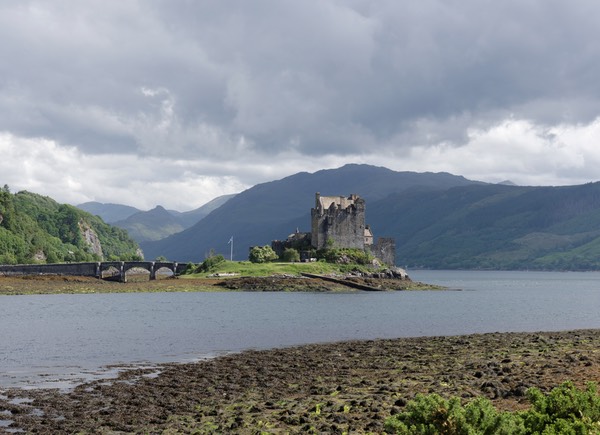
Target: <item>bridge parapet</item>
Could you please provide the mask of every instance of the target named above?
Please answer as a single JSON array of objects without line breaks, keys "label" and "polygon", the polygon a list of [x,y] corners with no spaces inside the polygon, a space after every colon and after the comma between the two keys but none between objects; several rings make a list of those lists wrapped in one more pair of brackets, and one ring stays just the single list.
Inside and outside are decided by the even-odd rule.
[{"label": "bridge parapet", "polygon": [[0,265],[0,275],[13,276],[18,275],[22,276],[37,275],[60,275],[83,276],[92,276],[98,278],[103,278],[103,274],[112,268],[116,269],[116,273],[111,276],[118,277],[119,281],[126,282],[126,272],[134,268],[139,268],[147,270],[150,274],[150,280],[156,279],[156,273],[159,269],[164,268],[171,270],[175,276],[182,273],[186,265],[175,262],[132,261],[131,262],[117,261],[106,261],[104,262],[60,263],[54,264],[38,264],[16,265]]},{"label": "bridge parapet", "polygon": [[15,275],[61,275],[84,276],[99,276],[100,264],[99,262],[83,262],[81,263],[68,263],[46,264],[5,265],[0,265],[0,275],[14,276]]}]

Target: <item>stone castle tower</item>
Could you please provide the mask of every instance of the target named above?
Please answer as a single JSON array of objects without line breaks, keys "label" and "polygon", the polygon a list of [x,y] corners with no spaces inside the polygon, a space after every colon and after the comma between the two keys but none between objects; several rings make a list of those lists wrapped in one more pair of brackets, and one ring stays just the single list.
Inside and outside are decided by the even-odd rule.
[{"label": "stone castle tower", "polygon": [[[311,233],[302,233],[297,230],[284,241],[273,240],[271,246],[280,257],[286,248],[293,248],[298,250],[305,260],[309,258],[311,248],[317,249],[330,248],[356,248],[370,252],[377,258],[390,266],[395,266],[395,239],[379,237],[376,244],[370,226],[365,224],[365,201],[357,195],[353,194],[348,197],[340,196],[322,196],[316,192],[315,207],[311,209]],[[333,246],[328,246],[330,240]]]},{"label": "stone castle tower", "polygon": [[353,194],[348,197],[340,196],[322,196],[316,192],[315,207],[311,209],[311,245],[317,249],[328,247],[329,239],[333,242],[335,247],[348,248],[368,249],[373,242],[373,236],[370,229],[365,223],[365,201],[357,195]]}]

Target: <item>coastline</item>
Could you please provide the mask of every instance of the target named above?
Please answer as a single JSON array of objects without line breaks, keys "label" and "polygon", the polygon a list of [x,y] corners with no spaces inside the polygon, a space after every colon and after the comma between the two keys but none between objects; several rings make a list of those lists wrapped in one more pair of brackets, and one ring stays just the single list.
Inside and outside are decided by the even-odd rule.
[{"label": "coastline", "polygon": [[[319,292],[356,291],[356,289],[344,284],[340,280],[334,282],[324,279],[279,275],[259,277],[193,278],[187,277],[165,278],[149,281],[147,276],[132,276],[127,283],[122,283],[89,277],[44,275],[45,276],[0,276],[0,295],[53,294],[119,293],[132,292],[193,292],[238,291],[304,291]],[[402,279],[365,278],[353,277],[351,282],[362,283],[376,290],[436,290],[440,287]]]},{"label": "coastline", "polygon": [[95,381],[81,385],[66,394],[55,390],[0,390],[0,418],[12,421],[11,429],[21,429],[29,433],[104,433],[114,431],[121,433],[232,433],[294,433],[310,431],[333,433],[381,433],[386,418],[400,410],[415,394],[434,392],[446,397],[457,395],[466,400],[479,396],[488,397],[500,409],[519,409],[528,406],[524,395],[527,388],[536,386],[545,392],[570,379],[580,387],[591,381],[600,383],[600,330],[577,330],[559,332],[478,334],[466,336],[410,338],[319,344],[261,351],[245,351],[195,363],[167,364],[155,368],[126,370],[114,381]]}]

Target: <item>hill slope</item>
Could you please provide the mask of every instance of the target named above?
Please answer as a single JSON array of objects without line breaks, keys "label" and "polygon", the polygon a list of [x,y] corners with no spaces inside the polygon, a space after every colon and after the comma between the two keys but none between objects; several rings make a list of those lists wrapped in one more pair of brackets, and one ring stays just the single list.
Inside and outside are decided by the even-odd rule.
[{"label": "hill slope", "polygon": [[185,212],[167,210],[160,206],[148,211],[142,211],[130,206],[115,204],[106,204],[95,202],[90,202],[78,205],[78,208],[100,216],[105,220],[113,225],[126,230],[133,239],[138,242],[159,240],[173,234],[183,231],[198,222],[211,212],[225,203],[236,194],[220,196],[210,201],[197,209]]},{"label": "hill slope", "polygon": [[378,234],[395,237],[397,244],[397,263],[408,267],[453,268],[568,270],[600,270],[600,183],[591,183],[586,185],[561,187],[523,187],[503,185],[477,185],[452,188],[445,191],[414,191],[394,194],[383,200],[368,205],[369,221]]},{"label": "hill slope", "polygon": [[145,241],[158,240],[185,229],[173,215],[161,206],[158,206],[153,209],[145,212],[140,211],[128,217],[127,219],[112,223],[118,227],[126,230],[131,237],[139,243]]},{"label": "hill slope", "polygon": [[230,194],[228,195],[223,195],[215,198],[197,209],[185,212],[181,212],[170,210],[169,211],[177,220],[180,225],[184,228],[188,228],[195,224],[213,211],[220,207],[236,195],[237,194]]},{"label": "hill slope", "polygon": [[272,239],[282,239],[297,228],[303,231],[310,231],[310,210],[314,205],[314,196],[317,191],[325,195],[347,195],[355,192],[367,200],[367,222],[371,219],[369,204],[384,198],[393,193],[400,192],[419,186],[436,189],[468,185],[476,183],[465,178],[444,173],[427,173],[397,172],[384,168],[365,165],[347,165],[337,169],[319,171],[312,174],[306,173],[299,173],[283,179],[255,186],[235,196],[189,229],[156,242],[145,242],[141,244],[147,258],[151,259],[161,255],[179,261],[202,261],[212,249],[229,257],[229,239],[234,236],[234,259],[246,259],[250,246],[269,244]]},{"label": "hill slope", "polygon": [[87,261],[95,261],[103,259],[137,259],[141,257],[138,246],[127,234],[124,230],[108,225],[99,218],[70,205],[60,204],[50,198],[24,191],[12,195],[6,187],[0,191],[0,263],[7,264],[40,262]]}]

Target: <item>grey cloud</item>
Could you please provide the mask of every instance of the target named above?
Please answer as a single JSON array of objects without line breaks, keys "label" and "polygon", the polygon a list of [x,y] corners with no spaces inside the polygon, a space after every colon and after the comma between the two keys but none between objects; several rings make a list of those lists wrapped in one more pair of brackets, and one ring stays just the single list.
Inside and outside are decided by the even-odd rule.
[{"label": "grey cloud", "polygon": [[24,136],[41,136],[79,147],[87,153],[139,152],[157,155],[195,153],[214,158],[245,152],[272,154],[292,149],[305,154],[360,154],[373,147],[396,149],[439,141],[461,144],[469,127],[491,124],[513,114],[542,123],[588,121],[599,114],[599,32],[596,22],[600,7],[595,1],[455,1],[427,0],[418,2],[376,1],[209,1],[205,2],[165,1],[85,2],[34,0],[4,3],[0,10],[0,56],[7,60],[0,67],[0,129]]}]

